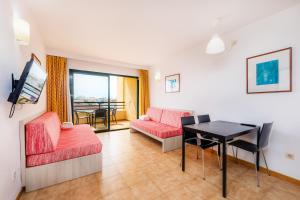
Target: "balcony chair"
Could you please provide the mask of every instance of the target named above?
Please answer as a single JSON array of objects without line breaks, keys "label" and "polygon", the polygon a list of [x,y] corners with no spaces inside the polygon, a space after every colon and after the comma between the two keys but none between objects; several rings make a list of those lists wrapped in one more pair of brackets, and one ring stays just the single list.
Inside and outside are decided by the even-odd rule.
[{"label": "balcony chair", "polygon": [[96,129],[97,124],[97,120],[99,117],[102,121],[105,127],[106,125],[107,127],[107,109],[101,108],[96,110],[95,111],[94,115],[93,119],[94,117],[94,124]]},{"label": "balcony chair", "polygon": [[117,117],[116,119],[117,111],[117,107],[112,107],[111,110],[111,118],[115,123],[116,125],[117,123]]},{"label": "balcony chair", "polygon": [[90,126],[92,122],[90,114],[88,114],[83,116],[79,116],[80,111],[75,111],[76,119],[76,124],[79,124],[80,122],[80,120],[84,120],[85,119]]}]

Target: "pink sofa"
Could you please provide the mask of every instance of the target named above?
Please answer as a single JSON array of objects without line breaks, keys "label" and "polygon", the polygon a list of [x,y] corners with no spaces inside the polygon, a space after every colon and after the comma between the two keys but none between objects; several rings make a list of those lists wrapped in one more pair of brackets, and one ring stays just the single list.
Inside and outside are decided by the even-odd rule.
[{"label": "pink sofa", "polygon": [[[40,180],[40,183],[36,183],[37,176],[45,176],[46,172],[48,174],[54,173],[57,178],[53,182],[53,184],[85,175],[98,171],[100,167],[90,166],[92,162],[96,165],[101,164],[101,158],[100,154],[102,149],[102,144],[89,125],[76,125],[70,129],[61,129],[61,123],[57,114],[53,112],[47,112],[25,124],[25,148],[26,170],[30,173],[25,177],[32,180],[28,180],[28,187],[30,188],[37,189],[46,186],[52,185],[51,181],[45,179],[48,178],[42,177],[46,180]],[[29,177],[34,173],[36,177]],[[65,175],[61,172],[65,171]],[[61,173],[61,176],[56,174]],[[58,172],[55,170],[61,170]]]},{"label": "pink sofa", "polygon": [[26,126],[26,161],[27,167],[32,167],[65,160],[75,158],[92,154],[100,153],[102,149],[102,144],[101,142],[92,130],[89,125],[76,125],[71,129],[64,130],[60,128],[61,123],[56,113],[52,112],[48,112],[28,123]]},{"label": "pink sofa", "polygon": [[138,120],[131,121],[130,128],[131,126],[131,132],[137,131],[145,134],[163,143],[162,151],[164,152],[176,149],[181,147],[182,130],[181,121],[181,117],[190,115],[190,112],[182,111],[178,111],[174,110],[157,108],[152,107],[147,110],[147,115],[151,120],[142,120],[138,119]]}]

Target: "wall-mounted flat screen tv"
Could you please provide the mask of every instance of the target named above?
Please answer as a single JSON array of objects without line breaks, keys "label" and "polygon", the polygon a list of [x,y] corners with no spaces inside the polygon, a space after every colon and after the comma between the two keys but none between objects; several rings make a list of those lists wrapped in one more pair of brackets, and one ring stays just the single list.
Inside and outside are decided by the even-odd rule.
[{"label": "wall-mounted flat screen tv", "polygon": [[27,62],[25,67],[19,80],[15,81],[13,77],[13,90],[10,94],[8,100],[8,101],[14,104],[36,104],[41,94],[46,81],[47,75],[38,62],[37,62],[32,58],[31,60]]}]

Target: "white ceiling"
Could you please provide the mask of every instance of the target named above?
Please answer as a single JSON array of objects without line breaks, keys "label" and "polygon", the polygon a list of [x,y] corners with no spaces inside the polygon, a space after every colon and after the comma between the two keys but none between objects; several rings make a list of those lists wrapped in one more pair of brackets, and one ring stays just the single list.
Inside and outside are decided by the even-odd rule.
[{"label": "white ceiling", "polygon": [[151,66],[161,59],[173,53],[208,40],[213,31],[211,26],[217,17],[224,17],[218,29],[219,33],[225,33],[231,31],[261,18],[268,16],[292,6],[299,2],[299,0],[26,0],[38,25],[45,42],[47,49],[56,50],[67,53],[96,58],[101,58],[143,65]]}]

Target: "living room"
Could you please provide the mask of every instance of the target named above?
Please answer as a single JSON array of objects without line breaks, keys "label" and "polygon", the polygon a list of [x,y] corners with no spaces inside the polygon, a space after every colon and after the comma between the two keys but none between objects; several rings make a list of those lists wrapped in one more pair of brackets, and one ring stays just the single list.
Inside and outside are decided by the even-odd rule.
[{"label": "living room", "polygon": [[[109,1],[69,1],[3,0],[0,7],[0,35],[1,39],[0,78],[0,118],[2,130],[0,135],[1,159],[0,199],[208,199],[300,199],[299,150],[298,146],[300,125],[297,114],[299,98],[299,65],[300,29],[297,25],[300,18],[300,0],[278,0],[178,1],[119,0]],[[28,62],[37,64],[47,75],[44,87],[34,103],[19,103],[13,106],[14,110],[9,119],[12,103],[7,101],[12,88],[11,74],[18,81]],[[52,121],[50,138],[59,142],[50,148],[62,148],[75,143],[92,146],[61,156],[57,153],[48,160],[37,156],[51,153],[47,145],[42,145],[33,139],[43,133],[28,130],[47,126],[45,119]],[[60,130],[61,125],[72,126],[71,130]],[[80,135],[76,140],[66,139],[67,134],[71,136]],[[266,144],[259,136],[266,133]],[[86,81],[79,77],[84,75],[88,75]],[[255,150],[247,148],[252,142]],[[196,141],[191,142],[190,133]],[[21,84],[22,79],[12,85]],[[37,149],[30,142],[42,148]],[[51,136],[54,129],[59,131]],[[210,141],[208,147],[204,141]]]}]

